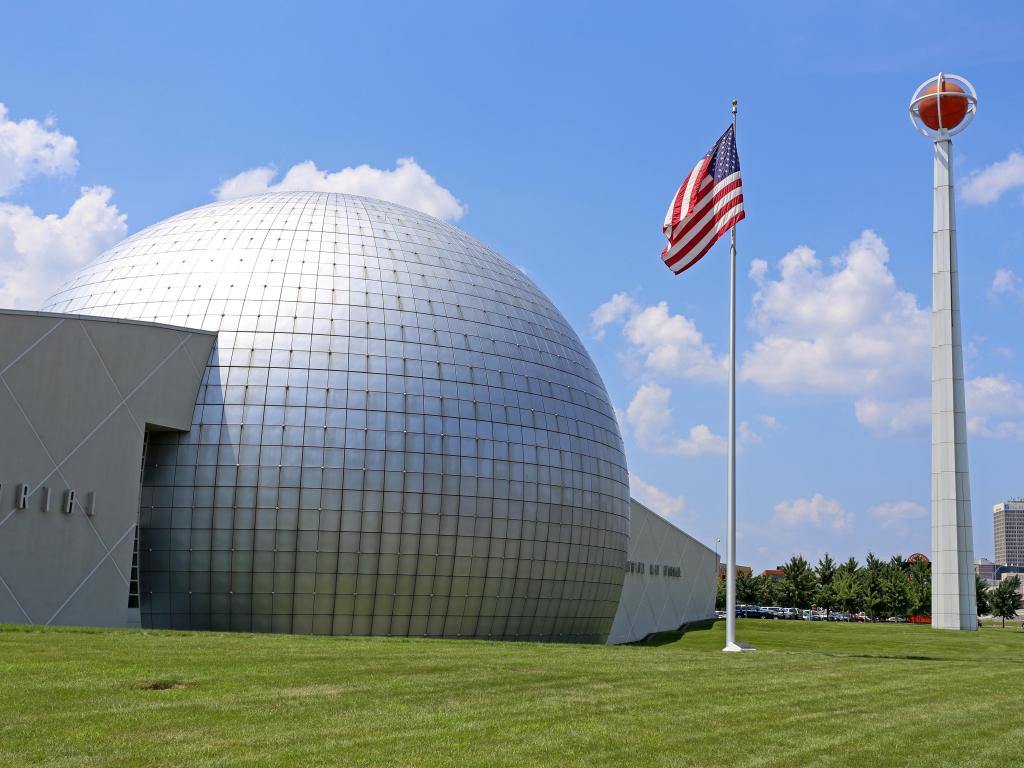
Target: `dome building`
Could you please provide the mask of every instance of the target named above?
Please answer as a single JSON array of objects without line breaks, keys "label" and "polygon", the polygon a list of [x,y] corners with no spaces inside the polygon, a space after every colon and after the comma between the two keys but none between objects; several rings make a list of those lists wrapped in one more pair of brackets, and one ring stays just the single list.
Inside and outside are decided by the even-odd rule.
[{"label": "dome building", "polygon": [[212,203],[148,227],[98,257],[52,296],[43,312],[0,311],[0,622],[322,634],[512,639],[569,642],[629,642],[712,614],[718,555],[630,497],[626,461],[613,407],[595,366],[565,318],[522,271],[459,229],[399,205],[342,194],[287,192]]},{"label": "dome building", "polygon": [[500,255],[456,228],[406,207],[347,194],[283,192],[215,202],[148,227],[97,258],[47,301],[49,312],[137,320],[217,333],[188,431],[147,429],[136,558],[141,625],[158,628],[594,641],[607,638],[622,590],[630,516],[626,462],[614,412],[600,376],[573,329],[532,281]]}]

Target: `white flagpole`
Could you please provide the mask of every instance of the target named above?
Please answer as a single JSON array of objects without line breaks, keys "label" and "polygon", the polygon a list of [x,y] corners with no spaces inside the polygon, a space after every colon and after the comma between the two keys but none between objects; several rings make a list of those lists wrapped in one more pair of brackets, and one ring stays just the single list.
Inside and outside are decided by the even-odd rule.
[{"label": "white flagpole", "polygon": [[[737,644],[735,634],[736,622],[736,413],[736,229],[735,224],[731,227],[730,242],[730,318],[729,343],[728,456],[727,485],[727,567],[726,642],[723,651],[729,652],[753,650],[751,646],[744,644]],[[733,130],[735,139],[737,107],[737,100],[732,99]]]}]

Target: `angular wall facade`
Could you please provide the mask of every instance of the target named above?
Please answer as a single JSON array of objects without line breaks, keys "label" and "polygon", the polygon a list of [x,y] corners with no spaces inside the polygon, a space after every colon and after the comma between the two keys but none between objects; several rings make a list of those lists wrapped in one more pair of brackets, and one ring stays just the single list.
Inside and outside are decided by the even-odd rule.
[{"label": "angular wall facade", "polygon": [[637,501],[631,498],[631,526],[625,577],[618,610],[608,639],[609,644],[635,642],[654,632],[673,630],[686,623],[713,617],[717,587],[718,557],[714,552]]},{"label": "angular wall facade", "polygon": [[139,516],[140,474],[146,430],[189,430],[201,378],[215,340],[215,334],[147,323],[0,310],[0,622],[92,626],[123,626],[138,622],[138,608],[129,609],[129,589],[135,533]]}]

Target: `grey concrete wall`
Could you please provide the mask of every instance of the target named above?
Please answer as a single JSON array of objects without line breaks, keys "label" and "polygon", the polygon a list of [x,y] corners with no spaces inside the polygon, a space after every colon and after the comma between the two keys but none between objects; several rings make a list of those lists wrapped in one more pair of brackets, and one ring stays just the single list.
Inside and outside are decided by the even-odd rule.
[{"label": "grey concrete wall", "polygon": [[[129,625],[128,590],[135,527],[138,521],[143,440],[146,428],[189,430],[199,386],[216,337],[215,333],[155,324],[68,315],[0,310],[0,622],[102,626]],[[28,488],[23,509],[22,488]],[[75,492],[68,511],[69,491]]]},{"label": "grey concrete wall", "polygon": [[627,553],[627,566],[618,610],[608,639],[608,643],[624,643],[637,641],[654,632],[678,629],[684,623],[713,617],[717,583],[718,559],[713,551],[635,500],[631,498],[631,527]]}]

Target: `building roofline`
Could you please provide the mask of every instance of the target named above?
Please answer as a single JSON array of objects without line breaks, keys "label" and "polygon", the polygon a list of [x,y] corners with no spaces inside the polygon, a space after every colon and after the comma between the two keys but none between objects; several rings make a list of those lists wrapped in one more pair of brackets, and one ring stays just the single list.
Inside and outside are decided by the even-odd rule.
[{"label": "building roofline", "polygon": [[686,537],[712,554],[716,554],[714,549],[713,549],[697,539],[692,535],[683,530],[663,516],[654,511],[644,504],[640,502],[634,497],[630,496],[630,505],[634,504],[649,512],[657,517],[662,521]]},{"label": "building roofline", "polygon": [[0,315],[13,315],[43,317],[58,319],[68,319],[117,323],[162,328],[217,337],[218,332],[192,327],[175,325],[150,321],[143,321],[125,318],[66,313],[0,308]]}]

